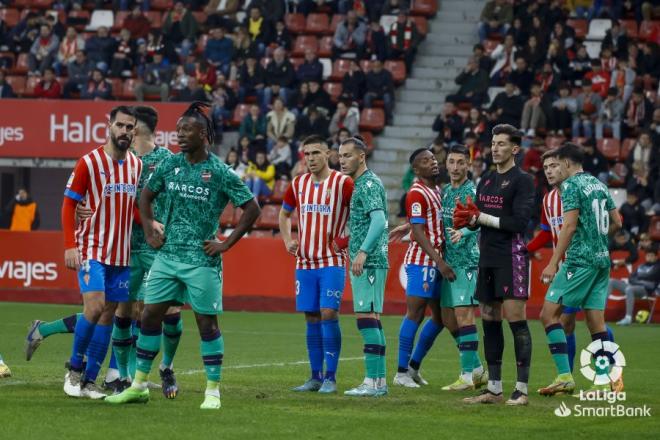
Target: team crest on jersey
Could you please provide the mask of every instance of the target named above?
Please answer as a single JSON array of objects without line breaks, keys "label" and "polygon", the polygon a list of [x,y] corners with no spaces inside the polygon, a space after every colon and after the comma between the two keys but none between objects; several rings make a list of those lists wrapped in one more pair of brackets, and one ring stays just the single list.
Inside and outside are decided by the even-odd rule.
[{"label": "team crest on jersey", "polygon": [[206,170],[201,173],[201,177],[204,182],[209,182],[211,178],[212,174],[210,171],[209,171]]},{"label": "team crest on jersey", "polygon": [[422,286],[424,291],[424,292],[428,292],[430,287],[428,282],[424,282]]},{"label": "team crest on jersey", "polygon": [[507,180],[506,180],[502,182],[501,187],[501,188],[505,188],[508,187],[508,186],[510,182]]},{"label": "team crest on jersey", "polygon": [[332,195],[332,191],[330,190],[328,190],[326,194],[325,201],[326,204],[329,204],[331,201]]},{"label": "team crest on jersey", "polygon": [[422,212],[422,208],[420,203],[417,202],[412,204],[411,209],[412,216],[421,216]]}]

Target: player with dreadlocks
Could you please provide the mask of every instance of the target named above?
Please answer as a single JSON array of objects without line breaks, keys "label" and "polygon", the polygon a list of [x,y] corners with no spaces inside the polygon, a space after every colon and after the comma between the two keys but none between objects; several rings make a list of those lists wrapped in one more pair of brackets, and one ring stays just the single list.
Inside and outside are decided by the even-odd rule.
[{"label": "player with dreadlocks", "polygon": [[[205,112],[206,104],[195,102],[184,113],[177,123],[178,142],[181,152],[162,161],[141,193],[140,212],[147,242],[154,248],[160,249],[149,274],[144,301],[145,305],[137,348],[137,372],[131,387],[119,394],[106,398],[106,402],[117,404],[149,401],[148,376],[160,347],[162,323],[167,310],[170,306],[188,303],[194,311],[201,339],[201,351],[207,378],[205,397],[200,409],[219,409],[221,405],[219,386],[224,348],[217,317],[222,311],[221,254],[229,250],[249,229],[260,215],[260,209],[253,195],[237,175],[217,156],[207,150],[214,140],[213,126]],[[224,242],[216,238],[219,217],[229,201],[244,210],[236,228]],[[153,218],[152,201],[163,191],[166,195],[167,205],[161,219],[167,240],[152,227]]]}]

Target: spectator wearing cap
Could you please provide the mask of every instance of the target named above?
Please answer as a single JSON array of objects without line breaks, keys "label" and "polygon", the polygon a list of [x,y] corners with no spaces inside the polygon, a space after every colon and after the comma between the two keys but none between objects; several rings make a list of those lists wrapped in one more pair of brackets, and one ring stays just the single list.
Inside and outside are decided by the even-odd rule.
[{"label": "spectator wearing cap", "polygon": [[132,8],[130,13],[124,20],[122,27],[130,31],[131,35],[136,39],[146,39],[151,28],[151,24],[147,17],[143,13],[139,3],[136,3]]},{"label": "spectator wearing cap", "polygon": [[216,27],[210,31],[210,37],[207,41],[204,51],[204,56],[207,62],[222,72],[226,77],[229,73],[229,71],[234,54],[234,44],[232,40],[225,35],[225,29],[221,27]]},{"label": "spectator wearing cap", "polygon": [[618,96],[618,92],[616,88],[610,88],[607,97],[603,102],[598,114],[598,118],[596,122],[596,139],[599,140],[604,138],[604,129],[608,128],[612,130],[612,136],[616,139],[621,140],[621,125],[623,117],[624,107],[624,103]]},{"label": "spectator wearing cap", "polygon": [[142,79],[143,81],[135,87],[135,94],[138,101],[144,101],[144,94],[159,94],[161,101],[167,101],[169,94],[169,84],[171,80],[173,72],[171,66],[164,58],[162,52],[156,52],[153,57],[153,61],[146,66]]},{"label": "spectator wearing cap", "polygon": [[44,71],[42,78],[35,87],[34,94],[36,98],[55,99],[60,98],[61,94],[61,87],[59,83],[56,79],[54,69],[51,67],[47,67]]},{"label": "spectator wearing cap", "polygon": [[610,278],[608,296],[616,289],[624,293],[626,300],[626,309],[624,318],[617,322],[617,325],[626,326],[632,324],[632,316],[634,312],[634,307],[635,299],[656,295],[660,281],[660,262],[658,259],[658,247],[655,243],[649,251],[645,253],[644,262],[635,269],[627,281]]},{"label": "spectator wearing cap", "polygon": [[314,81],[321,82],[323,74],[323,66],[318,59],[314,51],[307,49],[305,52],[304,61],[298,68],[296,72],[296,76],[299,82],[303,82]]},{"label": "spectator wearing cap", "polygon": [[[284,105],[288,105],[289,97],[293,91],[296,79],[294,67],[286,57],[286,50],[282,47],[277,47],[273,53],[273,58],[266,68],[266,81],[264,91],[264,98],[263,108],[267,108],[271,105],[274,96],[282,99]],[[291,138],[291,134],[286,137]]]},{"label": "spectator wearing cap", "polygon": [[384,103],[384,108],[386,116],[387,124],[391,126],[392,120],[392,116],[394,105],[394,84],[392,76],[390,72],[384,69],[381,61],[375,60],[370,71],[366,75],[366,92],[364,98],[364,107],[371,108],[375,99],[382,99]]},{"label": "spectator wearing cap", "polygon": [[583,136],[589,138],[593,136],[594,125],[599,113],[602,103],[601,97],[592,90],[592,85],[590,81],[585,79],[582,85],[582,91],[577,97],[577,108],[576,113],[573,119],[572,136],[577,137]]},{"label": "spectator wearing cap", "polygon": [[199,24],[190,9],[181,1],[177,1],[174,5],[173,9],[166,13],[166,16],[162,26],[163,35],[176,46],[177,50],[181,56],[186,57],[191,51],[196,40],[199,31]]},{"label": "spectator wearing cap", "polygon": [[245,98],[249,96],[255,96],[258,103],[263,103],[264,92],[264,88],[266,80],[264,69],[253,55],[249,55],[239,70],[238,78],[239,82],[239,102],[245,102]]},{"label": "spectator wearing cap", "polygon": [[91,77],[87,83],[86,87],[82,89],[81,99],[92,100],[96,101],[103,100],[109,100],[113,98],[112,93],[112,83],[106,79],[102,70],[97,68],[92,71]]},{"label": "spectator wearing cap", "polygon": [[505,0],[491,0],[486,3],[481,13],[478,31],[480,40],[483,43],[490,35],[497,34],[503,35],[507,33],[513,21],[513,7]]},{"label": "spectator wearing cap", "polygon": [[98,29],[96,34],[86,40],[85,47],[85,52],[87,56],[95,65],[99,69],[106,73],[109,67],[116,44],[116,40],[109,35],[108,28],[103,26]]},{"label": "spectator wearing cap", "polygon": [[561,83],[559,87],[559,96],[552,104],[552,109],[550,125],[551,134],[556,134],[562,136],[569,134],[572,127],[573,118],[577,110],[577,100],[571,96],[571,89],[568,83]]},{"label": "spectator wearing cap", "polygon": [[58,37],[52,33],[50,26],[44,24],[40,26],[39,36],[35,40],[31,47],[28,57],[28,62],[29,70],[28,75],[34,76],[39,75],[48,67],[52,67],[54,61],[55,61],[60,42]]},{"label": "spectator wearing cap", "polygon": [[337,108],[330,122],[329,132],[331,136],[335,136],[338,131],[343,128],[348,130],[350,137],[358,133],[359,121],[359,109],[356,107],[352,107],[347,101],[338,101]]},{"label": "spectator wearing cap", "polygon": [[420,39],[419,32],[413,20],[409,18],[406,12],[402,11],[397,16],[397,20],[391,25],[388,36],[389,48],[389,58],[399,59],[403,59],[406,67],[406,71],[410,73],[412,70],[412,65]]},{"label": "spectator wearing cap", "polygon": [[367,26],[362,22],[358,20],[357,13],[353,10],[348,10],[346,17],[337,27],[333,39],[333,57],[348,56],[356,58],[362,58],[363,53],[366,40],[367,30]]},{"label": "spectator wearing cap", "polygon": [[460,74],[455,79],[455,83],[460,86],[458,91],[454,94],[448,95],[446,99],[456,104],[463,103],[468,103],[474,106],[480,106],[487,99],[487,92],[489,84],[488,73],[480,69],[477,61],[473,58],[469,58],[466,66]]}]

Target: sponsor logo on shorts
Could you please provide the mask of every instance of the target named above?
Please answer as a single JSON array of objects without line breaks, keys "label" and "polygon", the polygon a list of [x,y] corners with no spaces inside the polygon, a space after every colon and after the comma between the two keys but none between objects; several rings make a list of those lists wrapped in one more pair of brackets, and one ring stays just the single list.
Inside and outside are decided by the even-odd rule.
[{"label": "sponsor logo on shorts", "polygon": [[373,275],[369,275],[368,278],[369,283],[372,285],[374,284],[375,280],[375,276]]},{"label": "sponsor logo on shorts", "polygon": [[326,296],[329,297],[333,297],[336,299],[341,299],[342,293],[341,291],[337,290],[332,290],[328,289],[326,292]]}]

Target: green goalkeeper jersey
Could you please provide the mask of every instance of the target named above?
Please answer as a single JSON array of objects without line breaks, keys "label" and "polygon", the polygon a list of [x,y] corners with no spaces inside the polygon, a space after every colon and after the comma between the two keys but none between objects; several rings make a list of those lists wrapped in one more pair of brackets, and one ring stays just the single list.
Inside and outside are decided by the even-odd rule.
[{"label": "green goalkeeper jersey", "polygon": [[148,188],[155,193],[164,193],[166,197],[166,208],[162,216],[162,221],[165,226],[165,242],[160,251],[161,255],[174,261],[200,266],[221,266],[221,256],[210,257],[203,251],[204,241],[215,239],[219,224],[219,217],[229,201],[236,207],[244,205],[254,197],[246,185],[233,170],[214,154],[209,153],[207,159],[199,163],[193,164],[187,161],[183,152],[169,157],[158,166],[148,183]]},{"label": "green goalkeeper jersey", "polygon": [[[388,215],[386,193],[380,178],[370,170],[367,170],[355,180],[353,193],[351,197],[349,219],[349,253],[351,260],[355,258],[368,233],[369,226],[371,222],[370,213],[376,210],[383,210],[386,219]],[[388,268],[388,232],[386,227],[379,238],[374,250],[368,256],[364,264],[364,268]]]},{"label": "green goalkeeper jersey", "polygon": [[586,172],[581,172],[565,180],[561,186],[561,197],[564,216],[567,212],[578,209],[579,213],[577,228],[567,249],[565,264],[574,267],[588,267],[605,268],[611,265],[608,247],[609,223],[609,212],[616,208],[606,186],[596,178]]},{"label": "green goalkeeper jersey", "polygon": [[[153,174],[159,163],[166,158],[173,155],[168,149],[156,146],[150,153],[140,156],[143,166],[142,171],[138,185],[136,197],[136,207],[139,207],[139,198],[142,190]],[[132,229],[131,240],[131,253],[145,253],[147,252],[156,253],[157,251],[147,244],[142,226],[135,224]],[[152,204],[155,220],[161,222],[161,214],[165,207],[165,194],[160,194]]]},{"label": "green goalkeeper jersey", "polygon": [[447,229],[453,227],[453,215],[456,204],[457,197],[461,203],[466,204],[468,196],[475,200],[476,194],[476,189],[474,184],[471,180],[467,179],[459,188],[453,188],[451,184],[447,184],[443,189],[442,200],[443,228],[445,243],[445,253],[444,258],[448,265],[453,268],[473,269],[478,267],[479,259],[479,249],[477,235],[477,231],[470,231],[466,229],[463,237],[457,244],[453,244],[450,239]]}]

